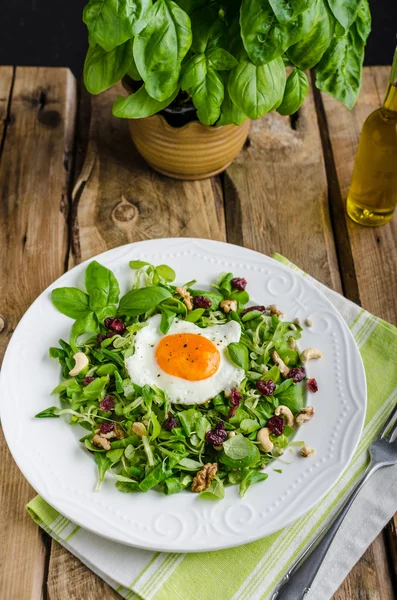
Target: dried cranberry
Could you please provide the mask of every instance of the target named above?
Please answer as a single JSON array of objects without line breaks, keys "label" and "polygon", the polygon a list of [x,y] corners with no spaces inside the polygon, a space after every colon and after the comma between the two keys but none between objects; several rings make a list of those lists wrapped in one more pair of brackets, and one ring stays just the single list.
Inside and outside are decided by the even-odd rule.
[{"label": "dried cranberry", "polygon": [[106,412],[113,410],[115,402],[114,401],[113,397],[109,395],[107,395],[100,403],[100,409]]},{"label": "dried cranberry", "polygon": [[105,339],[113,338],[116,334],[112,331],[108,331],[105,335],[101,334],[98,334],[97,338],[97,342],[100,346],[102,342]]},{"label": "dried cranberry", "polygon": [[87,376],[85,377],[84,378],[82,382],[84,387],[90,384],[95,379],[94,377]]},{"label": "dried cranberry", "polygon": [[195,296],[193,299],[193,303],[195,308],[200,308],[205,309],[210,308],[212,304],[211,300],[210,300],[204,296],[200,295],[199,296]]},{"label": "dried cranberry", "polygon": [[306,373],[304,368],[302,367],[298,367],[294,368],[291,368],[287,377],[292,379],[294,383],[297,383],[301,381],[306,377]]},{"label": "dried cranberry", "polygon": [[105,338],[106,337],[101,334],[98,334],[97,339],[98,346],[99,344],[100,346],[102,342]]},{"label": "dried cranberry", "polygon": [[307,386],[309,390],[309,391],[314,393],[318,391],[318,385],[315,378],[310,378],[312,379],[309,379]]},{"label": "dried cranberry", "polygon": [[284,429],[284,421],[282,417],[280,416],[274,416],[269,419],[267,426],[273,435],[279,436],[283,433]]},{"label": "dried cranberry", "polygon": [[174,428],[175,428],[179,426],[179,424],[177,420],[174,415],[170,412],[167,413],[168,416],[166,420],[165,420],[162,427],[168,431],[170,431]]},{"label": "dried cranberry", "polygon": [[268,396],[272,396],[274,393],[276,386],[276,385],[273,380],[270,379],[266,381],[260,380],[257,381],[256,386],[259,392],[263,395]]},{"label": "dried cranberry", "polygon": [[229,411],[227,418],[227,420],[231,419],[235,414],[241,402],[242,398],[241,394],[240,393],[236,388],[232,388],[231,391],[230,398],[230,402],[232,405]]},{"label": "dried cranberry", "polygon": [[233,278],[230,283],[232,288],[239,291],[244,291],[246,287],[247,283],[248,282],[244,279],[246,278],[235,277],[237,278]]},{"label": "dried cranberry", "polygon": [[266,313],[267,311],[265,306],[261,305],[259,305],[255,306],[249,307],[245,309],[240,313],[240,318],[249,312],[256,310],[254,311],[259,311],[263,313]]},{"label": "dried cranberry", "polygon": [[113,432],[114,426],[115,426],[113,422],[103,422],[99,424],[99,426],[101,433],[106,434],[111,432],[112,430]]},{"label": "dried cranberry", "polygon": [[106,328],[117,333],[121,335],[125,333],[126,329],[126,328],[125,324],[119,319],[110,317],[104,320],[104,324]]},{"label": "dried cranberry", "polygon": [[206,440],[215,446],[219,446],[223,444],[223,443],[227,438],[227,433],[225,430],[223,421],[219,421],[216,425],[214,430],[211,430],[206,433]]}]

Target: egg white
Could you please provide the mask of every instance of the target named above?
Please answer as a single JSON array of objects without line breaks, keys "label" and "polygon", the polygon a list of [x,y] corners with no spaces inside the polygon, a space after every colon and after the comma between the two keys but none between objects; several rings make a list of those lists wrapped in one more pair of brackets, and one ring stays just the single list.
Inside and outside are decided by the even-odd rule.
[{"label": "egg white", "polygon": [[157,345],[164,336],[160,330],[161,315],[156,315],[148,319],[146,326],[137,332],[135,338],[135,353],[126,360],[126,367],[132,381],[139,386],[147,384],[157,386],[166,392],[171,402],[189,405],[201,404],[211,399],[223,390],[229,391],[233,387],[237,387],[245,375],[244,370],[233,364],[228,357],[226,350],[229,343],[239,341],[241,333],[241,327],[237,322],[231,321],[225,324],[214,325],[203,329],[192,323],[179,319],[175,319],[167,335],[183,333],[199,334],[213,342],[220,354],[220,364],[217,372],[207,379],[198,381],[191,381],[167,374],[161,369],[156,360],[155,354]]}]

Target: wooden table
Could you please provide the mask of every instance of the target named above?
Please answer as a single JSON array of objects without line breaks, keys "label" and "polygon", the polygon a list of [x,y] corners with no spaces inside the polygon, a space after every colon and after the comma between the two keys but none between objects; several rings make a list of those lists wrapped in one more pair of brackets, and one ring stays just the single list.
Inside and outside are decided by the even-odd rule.
[{"label": "wooden table", "polygon": [[[344,205],[361,126],[366,116],[381,104],[389,71],[388,67],[365,68],[360,99],[352,114],[330,97],[311,91],[298,115],[290,118],[272,114],[252,124],[250,136],[240,156],[223,175],[198,182],[181,182],[155,174],[141,159],[130,140],[126,122],[111,117],[111,104],[121,91],[118,87],[91,99],[83,90],[79,94],[73,77],[68,69],[11,67],[0,67],[0,273],[1,279],[0,320],[0,350],[2,354],[21,316],[43,289],[73,265],[110,248],[137,240],[173,236],[187,236],[225,240],[266,253],[280,252],[327,285],[339,291],[377,315],[397,325],[397,219],[380,229],[361,228],[345,217]],[[83,600],[119,597],[107,585],[34,525],[24,509],[34,492],[15,465],[2,438],[0,448],[0,503],[1,509],[0,598],[6,600],[72,599]],[[335,599],[392,600],[397,589],[397,521],[396,516],[369,548],[335,595]]]}]

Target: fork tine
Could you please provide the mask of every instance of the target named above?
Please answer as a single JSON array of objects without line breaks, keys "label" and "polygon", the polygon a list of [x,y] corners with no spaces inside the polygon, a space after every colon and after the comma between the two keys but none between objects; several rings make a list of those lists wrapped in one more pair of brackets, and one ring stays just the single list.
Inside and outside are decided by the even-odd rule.
[{"label": "fork tine", "polygon": [[[379,437],[384,437],[397,414],[397,404],[396,404],[393,410],[388,418],[379,435]],[[397,421],[391,432],[387,437],[390,439],[397,427]]]}]

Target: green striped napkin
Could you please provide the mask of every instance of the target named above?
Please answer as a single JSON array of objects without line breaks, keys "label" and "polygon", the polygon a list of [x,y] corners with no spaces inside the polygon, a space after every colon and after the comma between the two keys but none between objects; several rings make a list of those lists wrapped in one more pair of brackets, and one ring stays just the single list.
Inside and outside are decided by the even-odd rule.
[{"label": "green striped napkin", "polygon": [[[164,600],[249,600],[269,598],[272,590],[290,565],[310,542],[321,526],[330,521],[368,462],[367,450],[397,399],[397,329],[360,308],[316,281],[312,280],[327,296],[346,320],[359,347],[365,366],[368,388],[368,406],[363,434],[358,448],[351,463],[335,486],[319,504],[291,526],[259,541],[235,548],[207,553],[186,554],[156,553],[128,547],[106,540],[80,528],[61,515],[37,495],[26,507],[34,521],[108,583],[125,599]],[[391,467],[375,474],[354,504],[326,559],[307,598],[313,600],[330,598],[354,564],[397,509],[397,468]],[[279,255],[273,256],[297,272],[298,268]]]}]

